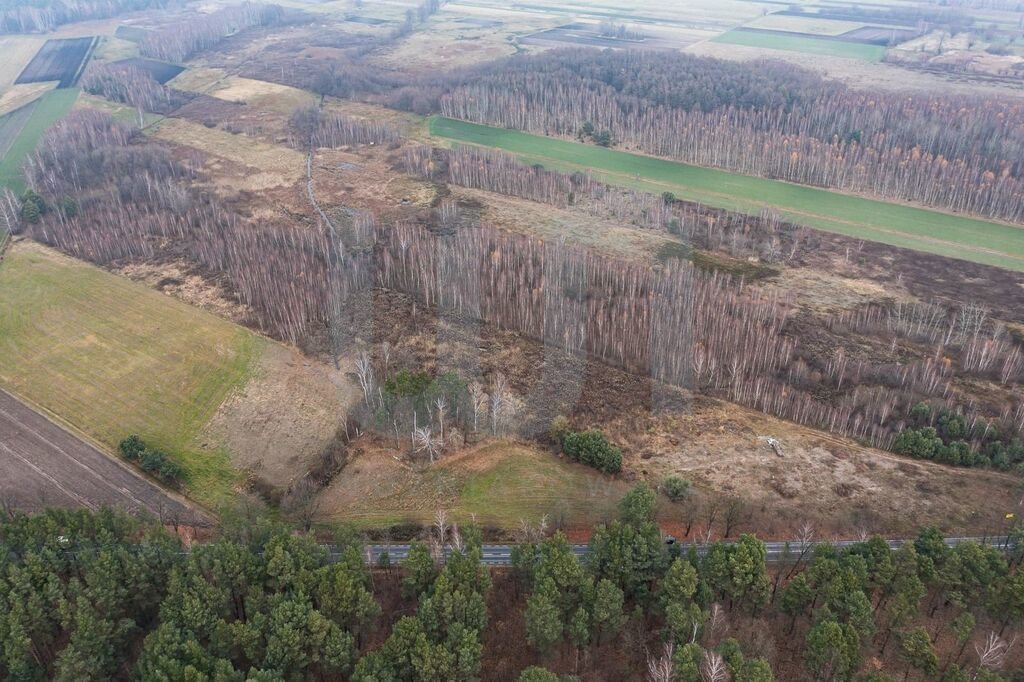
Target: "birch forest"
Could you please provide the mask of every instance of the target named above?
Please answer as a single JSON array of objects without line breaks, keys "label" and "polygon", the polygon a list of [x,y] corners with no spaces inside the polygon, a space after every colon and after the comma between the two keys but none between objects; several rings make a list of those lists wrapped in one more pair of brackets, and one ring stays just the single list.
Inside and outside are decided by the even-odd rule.
[{"label": "birch forest", "polygon": [[1024,109],[1018,102],[986,96],[978,97],[854,90],[795,67],[776,63],[742,64],[688,56],[607,51],[559,50],[528,57],[517,57],[472,75],[461,74],[437,91],[437,111],[448,117],[549,135],[576,137],[586,124],[610,132],[615,145],[699,165],[859,193],[1018,222],[1024,219],[1024,191],[1021,179],[1024,150]]},{"label": "birch forest", "polygon": [[[23,229],[33,238],[100,265],[124,260],[184,257],[203,271],[226,277],[241,302],[253,309],[260,329],[293,344],[314,330],[344,323],[358,292],[378,287],[406,293],[430,309],[473,319],[664,382],[718,396],[774,415],[890,448],[911,409],[922,401],[966,413],[975,452],[1024,428],[1024,404],[1015,391],[1024,375],[1024,358],[1005,328],[979,306],[946,307],[924,303],[883,309],[870,307],[810,323],[786,297],[766,293],[719,271],[708,272],[676,259],[655,270],[638,262],[612,259],[559,241],[543,241],[477,224],[437,232],[431,223],[382,224],[362,213],[347,239],[329,237],[333,230],[251,223],[212,198],[186,187],[199,171],[176,162],[157,144],[137,144],[136,132],[98,112],[76,112],[48,134],[28,168],[32,187],[46,197],[74,197],[79,209],[74,217],[57,210]],[[1004,394],[991,402],[979,402],[959,386],[963,377],[977,377],[1004,387]],[[890,347],[888,353],[864,355],[856,350],[864,342]],[[524,180],[541,188],[556,180],[539,174]]]}]

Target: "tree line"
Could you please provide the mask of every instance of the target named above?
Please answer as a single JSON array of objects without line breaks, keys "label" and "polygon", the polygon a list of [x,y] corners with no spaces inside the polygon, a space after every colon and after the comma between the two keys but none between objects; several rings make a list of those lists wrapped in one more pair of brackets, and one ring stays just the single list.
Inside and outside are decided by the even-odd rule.
[{"label": "tree line", "polygon": [[[157,144],[131,144],[132,131],[101,113],[77,111],[47,134],[27,168],[30,184],[54,206],[54,197],[72,197],[78,210],[73,217],[58,208],[23,228],[32,237],[97,263],[175,255],[226,278],[241,302],[250,307],[260,328],[293,343],[322,329],[339,344],[354,317],[357,294],[376,287],[406,293],[429,308],[513,331],[576,354],[587,355],[656,380],[705,392],[778,416],[890,448],[913,407],[924,400],[961,412],[971,421],[983,417],[1013,437],[1024,427],[1024,406],[1011,390],[1021,381],[1024,364],[1017,342],[980,306],[941,307],[922,304],[869,307],[815,321],[794,313],[792,303],[717,271],[708,273],[676,259],[655,270],[644,264],[608,258],[574,246],[505,233],[487,225],[458,225],[439,232],[431,228],[438,215],[419,223],[382,224],[363,214],[344,233],[328,239],[329,229],[305,230],[250,223],[211,197],[187,188],[197,170],[176,162]],[[980,403],[954,389],[965,375],[1003,386],[996,402]],[[859,339],[873,339],[908,355],[874,357],[857,352]],[[826,334],[829,352],[800,340]]]},{"label": "tree line", "polygon": [[0,33],[41,33],[50,31],[63,24],[93,19],[103,19],[124,13],[152,9],[162,9],[168,5],[168,0],[34,0],[26,2],[21,0],[4,0],[0,5]]},{"label": "tree line", "polygon": [[[596,527],[583,560],[560,532],[549,536],[544,525],[525,524],[525,541],[513,547],[511,573],[494,572],[482,563],[483,537],[474,525],[461,526],[442,512],[396,568],[386,550],[370,566],[360,536],[348,529],[323,527],[319,539],[245,510],[226,514],[211,540],[188,547],[160,524],[109,510],[4,514],[0,521],[0,671],[5,679],[290,680],[430,681],[487,679],[499,673],[528,681],[604,672],[653,682],[770,681],[774,679],[843,680],[941,679],[945,682],[1006,680],[1019,671],[1020,659],[1012,644],[1024,618],[1024,573],[1020,572],[1022,534],[1015,529],[1006,550],[967,541],[948,547],[936,529],[925,529],[895,550],[878,537],[840,548],[803,539],[785,548],[781,563],[769,568],[765,543],[750,535],[697,548],[666,544],[656,522],[658,497],[642,483],[623,496],[615,521]],[[511,626],[519,639],[503,638]]]},{"label": "tree line", "polygon": [[1024,191],[1020,161],[1024,147],[1024,107],[1010,100],[934,94],[901,94],[855,90],[794,67],[772,64],[731,64],[708,58],[623,51],[557,50],[534,56],[515,57],[472,74],[461,72],[421,86],[436,101],[435,110],[449,117],[548,135],[578,137],[586,127],[609,132],[613,144],[695,164],[744,173],[922,203],[943,208],[1014,221],[1024,220]]},{"label": "tree line", "polygon": [[196,53],[212,47],[231,35],[247,29],[278,24],[288,19],[289,13],[281,6],[247,2],[203,14],[193,14],[188,18],[148,32],[139,43],[140,53],[144,56],[171,62],[180,63]]}]

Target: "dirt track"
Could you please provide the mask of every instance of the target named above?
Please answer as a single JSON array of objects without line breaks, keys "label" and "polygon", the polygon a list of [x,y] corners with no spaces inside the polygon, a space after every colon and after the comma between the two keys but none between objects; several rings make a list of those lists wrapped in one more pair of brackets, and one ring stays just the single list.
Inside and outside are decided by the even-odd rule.
[{"label": "dirt track", "polygon": [[17,510],[32,511],[51,506],[94,509],[104,506],[113,506],[132,512],[170,519],[176,517],[179,522],[188,525],[206,525],[211,521],[207,516],[176,499],[153,483],[28,407],[4,391],[0,389],[0,499]]}]

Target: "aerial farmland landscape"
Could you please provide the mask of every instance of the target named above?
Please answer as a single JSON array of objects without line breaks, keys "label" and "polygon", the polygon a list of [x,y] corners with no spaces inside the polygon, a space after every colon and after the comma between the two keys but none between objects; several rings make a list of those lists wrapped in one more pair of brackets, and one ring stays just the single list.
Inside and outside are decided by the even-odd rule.
[{"label": "aerial farmland landscape", "polygon": [[0,0],[0,680],[206,680],[797,682],[1024,681],[1024,5],[1018,0],[266,0]]}]

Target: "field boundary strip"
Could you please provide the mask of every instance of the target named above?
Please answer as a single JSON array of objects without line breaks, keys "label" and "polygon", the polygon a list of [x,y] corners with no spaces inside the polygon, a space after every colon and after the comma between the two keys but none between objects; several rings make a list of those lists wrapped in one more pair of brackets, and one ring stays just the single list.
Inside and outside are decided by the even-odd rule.
[{"label": "field boundary strip", "polygon": [[440,117],[430,119],[430,135],[449,142],[503,150],[517,156],[523,163],[538,163],[559,171],[589,170],[598,181],[658,193],[669,189],[680,198],[755,216],[767,206],[784,214],[785,219],[811,228],[895,246],[1024,272],[1024,227],[892,201],[688,164],[683,162],[523,132]]}]

